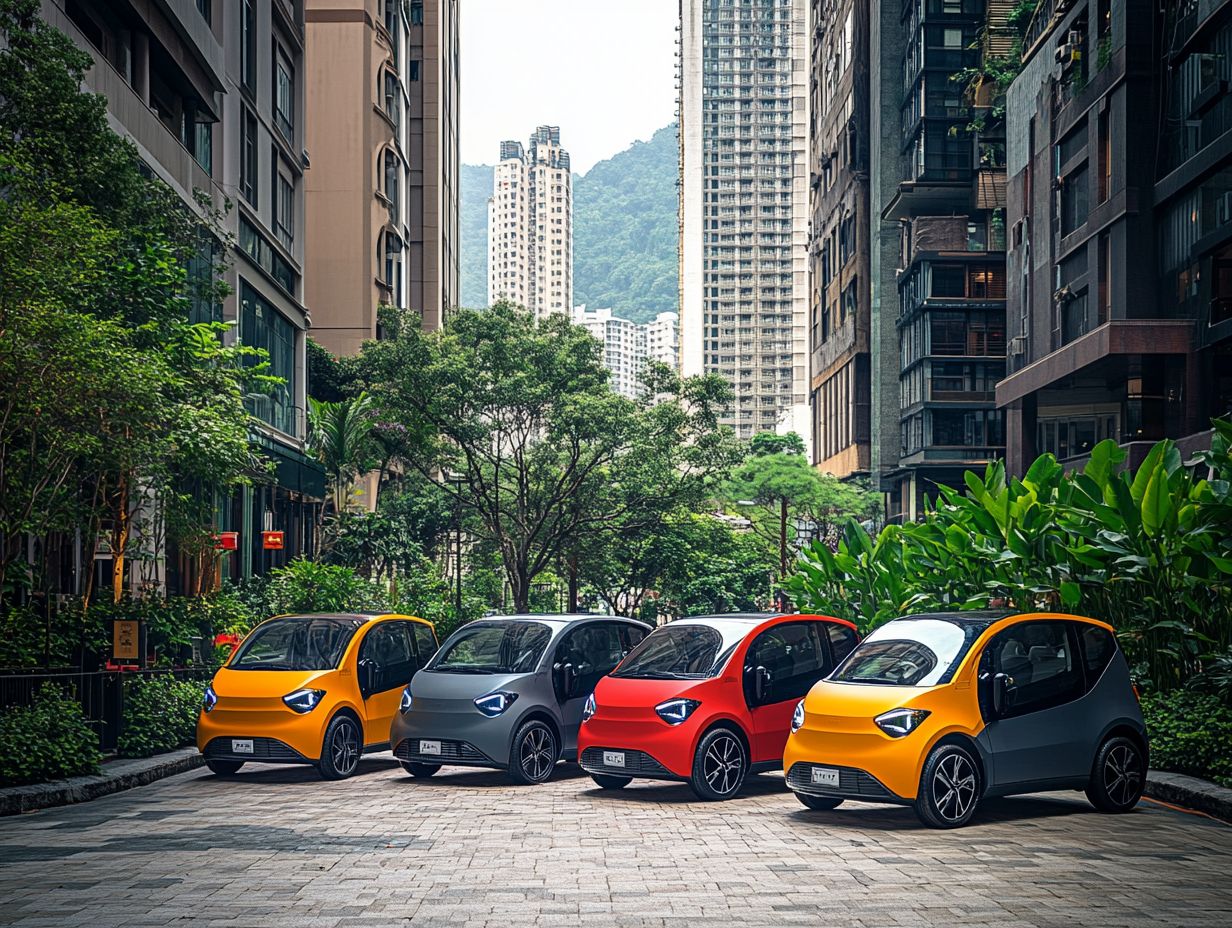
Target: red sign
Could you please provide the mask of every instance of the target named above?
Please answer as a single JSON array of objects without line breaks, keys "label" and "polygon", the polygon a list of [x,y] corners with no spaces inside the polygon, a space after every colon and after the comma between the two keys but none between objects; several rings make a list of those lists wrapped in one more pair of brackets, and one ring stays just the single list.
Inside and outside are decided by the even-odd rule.
[{"label": "red sign", "polygon": [[231,531],[227,532],[221,532],[216,535],[216,549],[228,551],[233,551],[238,550],[238,532]]},{"label": "red sign", "polygon": [[267,550],[282,550],[284,547],[284,531],[263,531],[262,536],[263,548]]}]

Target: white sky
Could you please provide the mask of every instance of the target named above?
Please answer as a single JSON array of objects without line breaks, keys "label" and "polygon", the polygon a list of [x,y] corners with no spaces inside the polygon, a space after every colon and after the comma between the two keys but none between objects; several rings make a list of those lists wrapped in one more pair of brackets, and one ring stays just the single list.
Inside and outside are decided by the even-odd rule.
[{"label": "white sky", "polygon": [[674,121],[674,58],[678,0],[461,0],[461,158],[467,164],[494,164],[499,158],[499,141],[512,138],[525,144],[536,125],[560,125],[562,146],[570,153],[572,169],[578,174]]}]

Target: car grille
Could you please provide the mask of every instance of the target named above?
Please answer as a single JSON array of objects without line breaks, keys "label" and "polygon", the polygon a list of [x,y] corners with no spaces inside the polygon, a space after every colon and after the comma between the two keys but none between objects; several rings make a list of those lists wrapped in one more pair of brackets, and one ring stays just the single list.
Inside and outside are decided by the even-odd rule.
[{"label": "car grille", "polygon": [[[875,778],[863,770],[849,767],[836,767],[829,765],[819,765],[803,762],[799,762],[793,765],[787,776],[787,783],[790,789],[799,792],[809,794],[840,795],[856,798],[881,799],[897,799],[894,795]],[[813,784],[811,779],[813,767],[826,767],[839,770],[839,786],[835,788]]]},{"label": "car grille", "polygon": [[[582,752],[581,765],[589,771],[621,775],[656,777],[671,777],[671,773],[650,755],[642,751],[607,748],[589,747]],[[603,753],[605,751],[621,750],[625,757],[625,767],[610,767],[603,764]]]},{"label": "car grille", "polygon": [[306,759],[288,745],[275,739],[263,737],[243,738],[253,742],[253,753],[234,754],[231,747],[232,736],[212,738],[207,744],[203,753],[208,758],[223,757],[241,759],[277,761],[300,761]]},{"label": "car grille", "polygon": [[417,750],[421,739],[413,738],[399,742],[393,753],[400,760],[427,763],[491,763],[490,759],[472,745],[464,741],[448,740],[440,740],[441,754],[420,754]]}]

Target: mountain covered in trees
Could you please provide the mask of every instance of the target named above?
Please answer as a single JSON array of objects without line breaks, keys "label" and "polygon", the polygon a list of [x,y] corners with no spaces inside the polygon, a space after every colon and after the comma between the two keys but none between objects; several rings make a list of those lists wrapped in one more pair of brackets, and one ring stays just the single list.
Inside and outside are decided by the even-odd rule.
[{"label": "mountain covered in trees", "polygon": [[[657,131],[649,141],[640,141],[574,179],[574,300],[595,307],[612,307],[618,315],[640,322],[653,318],[656,313],[676,309],[678,284],[677,241],[677,145],[675,124]],[[487,200],[492,188],[492,167],[467,165],[462,168],[462,305],[486,306],[487,242],[486,236]]]}]

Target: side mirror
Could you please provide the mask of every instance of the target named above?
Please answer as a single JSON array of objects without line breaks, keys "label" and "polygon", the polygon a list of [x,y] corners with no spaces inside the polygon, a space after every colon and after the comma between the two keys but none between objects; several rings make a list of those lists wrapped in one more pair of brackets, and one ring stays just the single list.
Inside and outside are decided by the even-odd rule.
[{"label": "side mirror", "polygon": [[759,704],[763,703],[769,690],[772,677],[770,671],[763,666],[759,666],[754,669],[754,691],[755,701]]},{"label": "side mirror", "polygon": [[361,690],[365,697],[376,691],[378,672],[379,668],[375,662],[369,659],[364,659],[359,662],[358,667],[358,678]]},{"label": "side mirror", "polygon": [[570,698],[574,698],[577,694],[579,679],[577,670],[572,663],[566,662],[561,666],[561,687],[566,699]]},{"label": "side mirror", "polygon": [[994,716],[1000,718],[1005,714],[1010,705],[1010,688],[1013,684],[1013,678],[1003,673],[996,673],[992,679],[992,705]]}]

